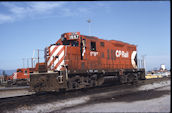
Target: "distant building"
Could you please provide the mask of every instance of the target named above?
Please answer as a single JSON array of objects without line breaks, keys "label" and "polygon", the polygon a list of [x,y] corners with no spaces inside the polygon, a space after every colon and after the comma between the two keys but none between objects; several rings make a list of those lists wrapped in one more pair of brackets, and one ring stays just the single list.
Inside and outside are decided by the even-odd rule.
[{"label": "distant building", "polygon": [[4,76],[2,75],[0,75],[0,84],[3,83],[4,79]]},{"label": "distant building", "polygon": [[166,70],[165,65],[163,64],[161,64],[160,69],[161,70],[163,71]]},{"label": "distant building", "polygon": [[9,77],[6,75],[0,75],[0,84],[5,83],[9,80]]},{"label": "distant building", "polygon": [[157,68],[152,69],[154,70],[148,71],[148,74],[163,73],[168,72],[168,75],[170,71],[167,70],[165,66],[165,64],[161,64],[159,69]]}]

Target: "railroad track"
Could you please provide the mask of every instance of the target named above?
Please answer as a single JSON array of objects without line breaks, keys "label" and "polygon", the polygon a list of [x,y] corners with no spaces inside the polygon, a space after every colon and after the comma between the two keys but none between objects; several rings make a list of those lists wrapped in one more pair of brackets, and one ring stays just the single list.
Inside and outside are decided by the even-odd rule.
[{"label": "railroad track", "polygon": [[18,96],[29,95],[33,94],[33,92],[29,92],[29,90],[28,92],[29,86],[24,86],[22,87],[14,87],[0,88],[0,98],[5,98]]},{"label": "railroad track", "polygon": [[74,98],[83,96],[92,95],[109,92],[112,91],[119,91],[127,89],[134,88],[136,89],[142,86],[143,85],[155,83],[157,82],[169,80],[171,78],[160,78],[158,79],[152,79],[140,81],[138,83],[133,85],[129,84],[121,84],[123,85],[115,84],[105,84],[104,86],[93,88],[79,90],[73,91],[64,92],[54,93],[53,92],[49,93],[34,94],[19,96],[15,97],[1,98],[0,101],[0,111],[12,110],[19,107],[24,106],[32,106],[36,105],[49,103],[63,100],[71,98]]},{"label": "railroad track", "polygon": [[20,87],[8,87],[0,88],[0,92],[1,91],[13,90],[24,89],[28,89],[30,87],[28,86],[22,86]]}]

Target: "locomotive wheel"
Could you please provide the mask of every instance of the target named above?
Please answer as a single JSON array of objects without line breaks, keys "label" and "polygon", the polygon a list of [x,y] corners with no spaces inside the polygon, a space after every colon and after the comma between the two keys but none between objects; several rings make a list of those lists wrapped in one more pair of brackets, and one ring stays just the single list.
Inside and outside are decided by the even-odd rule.
[{"label": "locomotive wheel", "polygon": [[140,79],[143,80],[147,79],[145,77],[145,73],[141,73],[140,75]]},{"label": "locomotive wheel", "polygon": [[133,84],[136,84],[138,82],[139,76],[138,78],[137,74],[134,74],[134,79]]},{"label": "locomotive wheel", "polygon": [[76,77],[69,78],[69,80],[67,84],[69,89],[71,90],[75,89],[79,89],[80,87],[80,83],[81,81],[79,76],[74,76]]},{"label": "locomotive wheel", "polygon": [[104,82],[104,77],[101,77],[97,79],[97,86],[101,86]]},{"label": "locomotive wheel", "polygon": [[122,85],[123,84],[128,82],[127,78],[128,80],[128,75],[120,75],[119,77],[119,81]]},{"label": "locomotive wheel", "polygon": [[90,87],[95,87],[96,85],[96,80],[91,80]]},{"label": "locomotive wheel", "polygon": [[127,83],[132,83],[134,80],[134,76],[133,75],[129,73],[127,79]]},{"label": "locomotive wheel", "polygon": [[127,82],[133,84],[137,82],[138,81],[138,77],[137,74],[135,74],[129,73],[128,76]]},{"label": "locomotive wheel", "polygon": [[91,75],[90,82],[90,87],[95,87],[96,86],[97,76],[95,73],[92,77]]}]

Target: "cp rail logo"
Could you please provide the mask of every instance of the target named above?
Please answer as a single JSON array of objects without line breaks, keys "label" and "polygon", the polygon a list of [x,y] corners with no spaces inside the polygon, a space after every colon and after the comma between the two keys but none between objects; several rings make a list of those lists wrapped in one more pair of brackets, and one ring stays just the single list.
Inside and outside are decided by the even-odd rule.
[{"label": "cp rail logo", "polygon": [[116,50],[116,57],[120,57],[120,56],[124,58],[128,58],[128,51],[126,52],[120,50]]}]

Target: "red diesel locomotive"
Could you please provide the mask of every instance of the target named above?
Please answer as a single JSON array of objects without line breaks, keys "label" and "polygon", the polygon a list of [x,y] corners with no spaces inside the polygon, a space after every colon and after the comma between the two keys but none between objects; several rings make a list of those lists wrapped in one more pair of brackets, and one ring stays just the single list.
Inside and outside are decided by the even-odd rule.
[{"label": "red diesel locomotive", "polygon": [[31,90],[38,92],[43,91],[58,91],[62,89],[65,90],[70,90],[84,88],[99,86],[103,84],[106,78],[117,78],[121,83],[134,82],[140,79],[145,79],[145,69],[138,69],[137,64],[137,53],[136,46],[126,43],[120,41],[112,40],[105,40],[92,36],[88,36],[82,35],[78,32],[70,33],[66,33],[62,34],[60,39],[56,43],[51,45],[45,49],[45,67],[44,71],[39,71],[39,70],[35,73],[31,74],[30,82],[30,86]]}]

